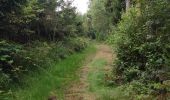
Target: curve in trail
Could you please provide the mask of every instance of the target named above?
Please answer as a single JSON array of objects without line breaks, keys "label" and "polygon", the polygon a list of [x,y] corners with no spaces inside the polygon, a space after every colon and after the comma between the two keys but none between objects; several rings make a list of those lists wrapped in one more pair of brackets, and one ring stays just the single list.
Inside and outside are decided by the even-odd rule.
[{"label": "curve in trail", "polygon": [[89,85],[90,85],[88,81],[88,76],[89,72],[91,72],[96,71],[89,66],[93,63],[92,62],[97,60],[98,59],[105,59],[107,64],[108,65],[104,67],[104,70],[108,71],[112,70],[111,69],[110,65],[112,64],[112,60],[113,56],[111,48],[107,45],[103,44],[99,44],[101,45],[97,45],[97,50],[96,54],[92,55],[89,58],[92,60],[88,60],[88,62],[82,67],[81,68],[79,73],[80,77],[80,81],[76,83],[71,86],[66,93],[65,98],[65,100],[96,100],[97,96],[97,95],[88,91]]}]

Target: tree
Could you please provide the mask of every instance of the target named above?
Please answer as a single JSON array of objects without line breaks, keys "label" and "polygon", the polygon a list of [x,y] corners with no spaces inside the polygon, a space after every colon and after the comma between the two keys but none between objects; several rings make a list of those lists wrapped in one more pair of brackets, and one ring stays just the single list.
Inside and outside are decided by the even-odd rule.
[{"label": "tree", "polygon": [[[35,12],[33,10],[33,5],[35,2],[36,1],[32,0],[28,2],[26,1],[28,0],[15,0],[11,1],[7,0],[2,0],[4,1],[0,1],[0,13],[1,11],[0,18],[0,30],[2,33],[0,35],[2,38],[6,38],[7,39],[19,41],[23,39],[27,41],[28,39],[28,37],[27,36],[34,32],[31,30],[30,29],[30,23],[34,20],[35,16]],[[20,37],[21,35],[22,37],[22,38]],[[17,37],[19,38],[16,38]]]},{"label": "tree", "polygon": [[11,2],[8,0],[2,0],[4,1],[0,1],[0,18],[1,16],[0,23],[0,31],[2,32],[0,35],[2,39],[12,40],[17,42],[24,43],[30,42],[34,40],[45,39],[51,41],[55,41],[58,39],[62,39],[66,36],[71,36],[79,33],[78,28],[80,29],[81,26],[77,26],[79,22],[77,22],[77,15],[74,7],[70,6],[72,5],[72,1],[56,0],[14,0]]},{"label": "tree", "polygon": [[127,11],[130,7],[131,0],[125,0],[126,2],[126,9]]},{"label": "tree", "polygon": [[[103,39],[111,32],[113,27],[117,25],[116,24],[120,21],[121,17],[121,13],[124,11],[125,7],[125,1],[123,0],[92,0],[90,3],[89,7],[90,9],[88,13],[88,16],[89,16],[90,16],[91,23],[91,27],[93,27],[90,29],[94,29],[96,31],[96,35],[99,39]],[[86,18],[88,19],[89,17]]]}]

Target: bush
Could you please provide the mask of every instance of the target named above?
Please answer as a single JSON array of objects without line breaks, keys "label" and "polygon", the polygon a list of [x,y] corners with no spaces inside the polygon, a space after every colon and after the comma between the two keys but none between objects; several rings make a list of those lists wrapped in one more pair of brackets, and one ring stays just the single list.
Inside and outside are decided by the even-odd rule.
[{"label": "bush", "polygon": [[[152,0],[150,1],[144,0],[139,2],[142,4],[141,8],[133,7],[130,9],[124,14],[123,13],[122,19],[113,33],[114,35],[110,37],[109,41],[113,44],[115,48],[115,52],[117,53],[116,70],[118,76],[119,76],[127,82],[132,82],[136,80],[146,85],[142,85],[142,87],[146,87],[149,83],[150,84],[154,82],[157,83],[161,83],[165,81],[170,79],[168,77],[170,62],[170,47],[170,33],[169,35],[170,27],[170,18],[169,14],[170,8],[170,4],[168,0]],[[141,88],[140,85],[139,88]],[[132,85],[135,86],[137,85]]]},{"label": "bush", "polygon": [[0,79],[1,77],[0,84],[0,89],[2,86],[6,86],[8,82],[12,80],[10,79],[17,79],[18,77],[18,75],[22,69],[22,65],[21,67],[20,65],[16,63],[19,58],[21,60],[18,54],[20,52],[21,48],[19,45],[10,44],[4,41],[1,41],[0,44],[0,48],[1,46],[0,51],[0,72],[1,76]]},{"label": "bush", "polygon": [[54,64],[62,59],[64,59],[73,53],[82,51],[83,49],[87,47],[88,40],[83,38],[70,38],[68,39],[63,41],[57,42],[46,42],[34,41],[33,43],[23,46],[11,43],[6,43],[8,42],[2,41],[0,43],[0,88],[0,96],[3,94],[7,95],[6,94],[5,92],[1,93],[1,89],[2,90],[7,92],[10,86],[11,85],[15,83],[22,83],[23,76],[29,73],[34,71],[36,72],[39,70],[45,69],[52,65],[50,64]]},{"label": "bush", "polygon": [[88,43],[89,40],[85,38],[81,38],[80,37],[76,38],[71,38],[67,39],[66,43],[65,43],[67,47],[74,51],[78,52],[82,50],[87,47]]}]

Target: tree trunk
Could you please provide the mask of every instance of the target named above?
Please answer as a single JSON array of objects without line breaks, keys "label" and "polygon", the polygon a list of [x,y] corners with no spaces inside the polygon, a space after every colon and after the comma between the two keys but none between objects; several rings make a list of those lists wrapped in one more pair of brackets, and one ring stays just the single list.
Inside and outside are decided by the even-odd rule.
[{"label": "tree trunk", "polygon": [[130,4],[131,0],[125,0],[126,2],[126,11],[130,8]]}]

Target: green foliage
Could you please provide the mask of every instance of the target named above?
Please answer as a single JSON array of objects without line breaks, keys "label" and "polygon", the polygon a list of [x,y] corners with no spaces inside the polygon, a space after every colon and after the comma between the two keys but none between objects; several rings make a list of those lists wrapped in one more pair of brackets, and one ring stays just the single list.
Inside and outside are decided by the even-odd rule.
[{"label": "green foliage", "polygon": [[100,0],[94,0],[92,1],[90,7],[91,5],[91,11],[90,12],[92,19],[92,24],[94,29],[99,33],[99,32],[102,33],[106,32],[107,29],[104,29],[109,25],[108,22],[105,9],[104,5],[104,1],[102,0],[98,1]]},{"label": "green foliage", "polygon": [[[32,44],[31,46],[26,48],[21,54],[32,62],[27,63],[29,64],[33,64],[28,67],[28,69],[33,69],[39,67],[43,67],[47,65],[51,65],[49,64],[54,62],[50,62],[52,61],[56,62],[66,58],[72,54],[76,52],[80,52],[81,51],[85,48],[87,47],[88,41],[87,39],[83,38],[70,38],[68,39],[54,43],[55,42],[49,43],[51,42],[43,42],[43,43],[38,41],[33,43]],[[28,62],[23,62],[23,64],[26,63]]]},{"label": "green foliage", "polygon": [[71,1],[55,0],[49,0],[51,1],[45,0],[18,0],[14,0],[11,2],[8,0],[4,0],[0,2],[0,13],[0,30],[2,33],[0,34],[0,38],[22,43],[26,43],[30,42],[34,40],[44,40],[54,41],[63,39],[66,36],[74,36],[75,34],[79,34],[82,32],[81,25],[81,20],[78,19],[75,9],[75,7],[71,7],[72,3]]},{"label": "green foliage", "polygon": [[14,84],[21,84],[25,75],[28,75],[33,72],[39,72],[39,70],[44,70],[52,64],[56,63],[56,62],[66,58],[75,52],[79,52],[86,48],[89,40],[82,38],[77,37],[82,35],[83,31],[82,26],[82,16],[77,14],[75,9],[72,5],[72,1],[66,0],[68,1],[62,0],[4,0],[0,0],[0,32],[1,30],[0,37],[0,100],[2,95],[4,100],[7,95],[12,95],[10,89]]},{"label": "green foliage", "polygon": [[83,38],[69,38],[68,40],[69,46],[70,49],[71,47],[74,51],[78,52],[83,50],[84,48],[85,50],[85,46],[86,48],[88,44],[88,40]]},{"label": "green foliage", "polygon": [[[170,4],[168,0],[153,0],[149,1],[145,0],[142,0],[135,3],[134,2],[134,7],[131,7],[124,15],[123,13],[122,19],[118,25],[118,27],[114,30],[113,34],[110,38],[109,41],[114,45],[117,56],[116,66],[115,71],[116,69],[117,74],[123,81],[123,83],[130,82],[134,89],[136,90],[135,93],[140,94],[148,94],[150,90],[148,89],[154,89],[152,86],[148,87],[148,84],[154,83],[161,83],[167,80],[169,80],[168,74],[170,70],[169,71],[170,62],[169,64],[170,59],[169,56],[170,52],[169,48],[170,38],[169,40],[170,35],[169,33],[170,25],[169,23],[170,19],[168,11],[170,10]],[[138,81],[133,84],[136,79]],[[147,89],[145,90],[146,87]]]},{"label": "green foliage", "polygon": [[[21,66],[20,65],[16,65],[16,60],[15,58],[20,50],[20,46],[13,45],[11,44],[6,43],[8,42],[2,41],[0,43],[0,48],[1,46],[0,51],[0,72],[1,76],[0,89],[3,88],[7,87],[5,86],[8,85],[9,81],[11,81],[11,79],[19,77],[17,75],[20,71],[21,70]],[[5,87],[2,87],[3,86]]]},{"label": "green foliage", "polygon": [[[57,95],[57,99],[59,99],[63,100],[65,95],[64,96],[65,91],[73,80],[78,80],[78,76],[79,77],[76,72],[84,63],[85,58],[90,54],[94,53],[96,49],[95,47],[91,46],[89,46],[89,47],[82,51],[82,52],[71,55],[65,59],[62,60],[58,62],[52,61],[55,59],[51,58],[51,55],[47,55],[46,58],[49,58],[50,63],[47,64],[42,66],[37,70],[39,70],[38,74],[37,71],[33,72],[29,72],[32,73],[28,75],[24,75],[23,84],[20,84],[20,86],[14,84],[12,88],[11,88],[13,95],[7,100],[40,100],[47,99],[50,94],[51,93],[55,93],[53,94]],[[54,55],[56,55],[55,52]]]},{"label": "green foliage", "polygon": [[84,21],[84,27],[86,31],[87,32],[89,33],[88,36],[94,38],[96,38],[98,40],[105,40],[108,35],[114,26],[119,22],[121,15],[121,14],[125,7],[124,2],[124,0],[91,0],[90,3],[89,7],[90,9],[88,12]]},{"label": "green foliage", "polygon": [[[11,1],[7,0],[4,0],[0,2],[0,9],[1,14],[0,17],[1,17],[0,22],[0,30],[2,33],[0,35],[2,40],[2,38],[3,38],[11,40],[20,41],[18,42],[24,41],[22,40],[28,41],[27,37],[33,33],[34,33],[30,28],[30,26],[31,22],[35,19],[36,15],[36,13],[33,8],[35,3],[35,0],[31,0],[29,3],[27,0],[15,0]],[[23,36],[23,38],[19,37],[22,36]]]},{"label": "green foliage", "polygon": [[19,45],[14,44],[10,44],[4,41],[0,42],[0,86],[0,90],[4,91],[2,93],[0,92],[0,96],[5,95],[11,95],[7,93],[10,88],[13,84],[22,84],[26,74],[27,75],[28,75],[33,72],[38,72],[46,69],[53,64],[62,60],[63,59],[67,58],[72,54],[76,52],[79,52],[86,48],[88,44],[88,40],[84,38],[79,38],[81,37],[77,38],[70,38],[66,40],[54,43],[55,42],[49,43],[51,42],[41,42],[37,41],[33,43],[30,45],[23,47]]}]

